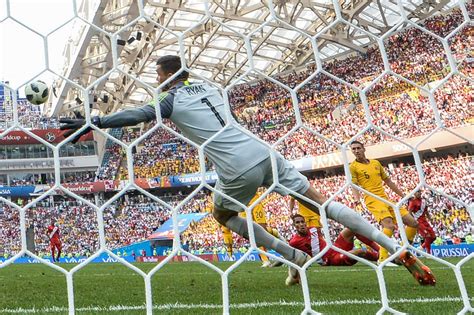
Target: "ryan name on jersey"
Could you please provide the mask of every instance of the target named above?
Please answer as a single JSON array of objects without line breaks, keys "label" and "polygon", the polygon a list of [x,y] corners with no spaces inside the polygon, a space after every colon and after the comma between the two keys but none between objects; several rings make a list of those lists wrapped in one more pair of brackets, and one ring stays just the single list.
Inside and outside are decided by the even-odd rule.
[{"label": "ryan name on jersey", "polygon": [[201,85],[191,85],[189,86],[184,87],[184,90],[191,96],[206,92],[208,91]]}]

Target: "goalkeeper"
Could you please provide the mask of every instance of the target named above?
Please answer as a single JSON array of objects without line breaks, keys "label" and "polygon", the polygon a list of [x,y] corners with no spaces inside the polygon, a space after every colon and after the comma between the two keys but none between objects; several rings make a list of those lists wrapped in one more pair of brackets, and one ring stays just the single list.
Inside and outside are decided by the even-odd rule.
[{"label": "goalkeeper", "polygon": [[[271,149],[247,134],[244,130],[231,116],[218,89],[207,83],[189,83],[187,71],[181,71],[181,59],[177,56],[167,55],[157,59],[157,81],[161,84],[169,82],[160,95],[158,104],[151,104],[101,117],[92,117],[90,122],[99,128],[114,128],[134,125],[156,119],[158,107],[162,118],[169,118],[186,137],[198,145],[205,144],[204,153],[215,166],[218,178],[215,188],[213,217],[220,223],[243,237],[248,238],[248,228],[246,220],[237,215],[243,210],[242,206],[247,205],[259,187],[273,185],[273,171],[279,182],[274,191],[286,196],[290,190],[300,194],[320,205],[328,199],[310,185],[309,181],[278,153],[273,151],[276,164],[273,170],[270,155]],[[378,243],[392,253],[398,249],[397,244],[366,221],[354,211],[341,203],[332,201],[326,207],[327,216],[349,228],[355,233],[361,234]],[[253,226],[257,245],[275,250],[286,259],[302,267],[310,258],[306,253],[292,247],[270,234],[255,222]],[[403,251],[399,258],[421,285],[435,285],[435,279],[429,268],[408,251]],[[91,131],[91,127],[84,127],[85,119],[60,119],[61,129],[66,131],[64,136],[76,135],[71,141],[77,141],[80,136]],[[318,214],[319,208],[302,200],[298,200]],[[290,276],[296,277],[298,270],[290,268]],[[236,199],[240,204],[235,203],[225,197],[221,193]]]}]

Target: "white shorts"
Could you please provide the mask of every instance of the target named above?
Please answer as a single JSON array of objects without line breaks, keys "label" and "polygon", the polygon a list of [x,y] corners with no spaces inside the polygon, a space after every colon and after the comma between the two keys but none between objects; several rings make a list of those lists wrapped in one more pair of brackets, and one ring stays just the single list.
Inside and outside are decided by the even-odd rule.
[{"label": "white shorts", "polygon": [[[219,191],[235,199],[245,205],[247,205],[256,193],[258,188],[262,186],[267,187],[273,185],[273,176],[270,156],[237,178],[229,182],[218,180],[215,187]],[[278,178],[280,185],[292,191],[303,194],[309,189],[310,184],[306,177],[296,170],[294,166],[278,153],[275,153],[278,173]],[[216,208],[223,210],[231,210],[240,212],[244,211],[244,209],[221,195],[214,193],[214,204]],[[273,190],[283,196],[288,195],[288,191],[278,186]]]}]

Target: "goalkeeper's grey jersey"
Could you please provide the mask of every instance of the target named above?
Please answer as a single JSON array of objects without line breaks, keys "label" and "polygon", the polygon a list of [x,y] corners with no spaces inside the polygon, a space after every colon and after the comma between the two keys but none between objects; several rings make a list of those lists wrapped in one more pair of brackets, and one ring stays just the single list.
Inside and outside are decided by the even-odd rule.
[{"label": "goalkeeper's grey jersey", "polygon": [[[202,144],[217,133],[222,130],[226,123],[227,118],[222,97],[217,89],[206,83],[195,83],[191,84],[186,81],[176,85],[167,92],[160,95],[160,109],[162,118],[168,118],[173,121],[185,136],[197,144]],[[205,146],[204,151],[206,155],[213,163],[220,179],[226,181],[231,181],[262,161],[269,156],[269,149],[242,131],[238,127],[230,126]],[[128,110],[101,118],[101,124],[102,128],[133,125],[143,121],[149,121],[156,118],[154,105],[147,105],[137,109]]]}]

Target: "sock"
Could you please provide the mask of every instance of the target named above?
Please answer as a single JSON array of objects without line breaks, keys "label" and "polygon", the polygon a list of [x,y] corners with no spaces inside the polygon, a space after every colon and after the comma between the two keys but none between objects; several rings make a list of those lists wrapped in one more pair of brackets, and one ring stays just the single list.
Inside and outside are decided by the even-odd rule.
[{"label": "sock", "polygon": [[365,244],[372,248],[373,249],[378,252],[380,250],[380,246],[375,242],[362,235],[358,234],[354,235],[361,241]]},{"label": "sock", "polygon": [[55,259],[55,246],[52,245],[51,247],[51,251],[52,255],[51,254],[54,263]]},{"label": "sock", "polygon": [[[259,256],[262,262],[265,262],[269,260],[269,258],[264,254],[260,253]],[[261,246],[261,247],[258,248],[262,250],[265,251],[266,251],[265,247]]]},{"label": "sock", "polygon": [[[253,223],[253,225],[255,236],[255,240],[258,246],[263,246],[274,250],[284,257],[286,259],[292,261],[295,259],[298,252],[302,252],[294,248],[276,238],[259,225],[260,224]],[[227,220],[226,225],[229,228],[233,231],[247,239],[249,239],[248,230],[246,219],[242,218],[238,216],[233,216]]]},{"label": "sock", "polygon": [[388,237],[366,221],[358,214],[353,210],[342,204],[338,202],[330,202],[326,209],[328,218],[330,218],[342,224],[357,234],[360,234],[374,241],[387,249],[391,253],[395,252],[397,248],[397,244]]},{"label": "sock", "polygon": [[412,244],[415,236],[417,232],[417,228],[413,228],[413,227],[406,226],[405,229],[406,235],[408,240],[410,244]]},{"label": "sock", "polygon": [[233,243],[232,232],[227,227],[223,226],[222,227],[222,232],[225,248],[226,246],[226,251],[229,257],[231,257],[233,254]]},{"label": "sock", "polygon": [[[387,249],[382,247],[381,249],[380,247],[379,260],[381,262],[386,260],[389,256],[388,250]],[[385,235],[390,238],[391,237],[393,236],[393,230],[385,228],[382,229],[384,235]]]}]

